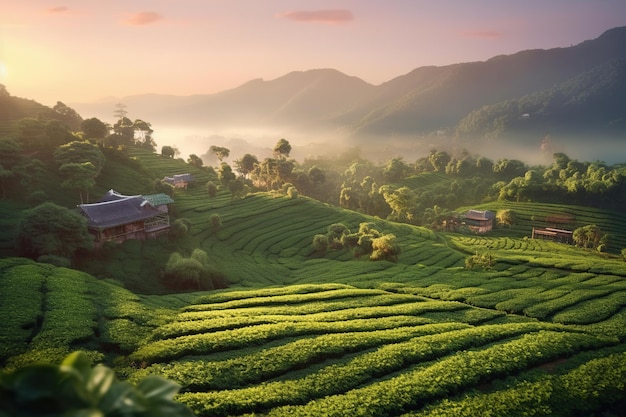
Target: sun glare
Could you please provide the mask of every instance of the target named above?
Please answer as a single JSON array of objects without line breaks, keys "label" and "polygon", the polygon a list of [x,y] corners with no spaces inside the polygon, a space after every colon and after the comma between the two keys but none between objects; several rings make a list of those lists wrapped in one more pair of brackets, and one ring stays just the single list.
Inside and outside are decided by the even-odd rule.
[{"label": "sun glare", "polygon": [[0,82],[5,82],[7,75],[7,70],[6,66],[3,61],[2,63],[0,60]]}]

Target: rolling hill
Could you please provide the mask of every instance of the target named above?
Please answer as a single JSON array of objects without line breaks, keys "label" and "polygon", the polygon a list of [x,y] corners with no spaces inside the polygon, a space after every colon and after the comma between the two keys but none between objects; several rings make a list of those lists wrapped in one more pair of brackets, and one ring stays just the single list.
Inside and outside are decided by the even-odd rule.
[{"label": "rolling hill", "polygon": [[[262,191],[234,201],[225,189],[210,199],[203,183],[215,177],[211,173],[139,148],[130,150],[131,162],[109,161],[99,180],[98,190],[115,189],[124,193],[142,193],[152,179],[185,169],[198,177],[198,185],[175,193],[175,214],[190,220],[190,233],[180,241],[127,241],[83,262],[84,272],[7,256],[0,261],[0,314],[6,319],[0,330],[0,363],[6,370],[35,362],[57,362],[72,350],[84,350],[94,361],[107,363],[123,378],[134,383],[150,373],[176,381],[183,387],[177,399],[192,408],[199,416],[230,415],[317,415],[408,416],[479,415],[496,410],[501,415],[522,414],[569,416],[575,413],[617,413],[624,404],[625,352],[626,263],[618,257],[523,237],[536,217],[566,210],[581,218],[603,219],[622,234],[623,215],[569,206],[506,203],[519,213],[520,223],[512,230],[503,229],[490,236],[436,233],[424,228],[390,222],[300,197]],[[373,261],[345,249],[316,253],[312,247],[312,237],[338,221],[355,231],[362,222],[373,223],[378,230],[395,235],[402,249],[397,262]],[[162,268],[173,251],[189,252],[197,248],[206,251],[212,264],[229,279],[230,289],[166,294],[154,290],[160,285]],[[465,257],[490,250],[497,262],[488,270],[464,268]],[[19,208],[2,201],[2,211],[19,217]],[[222,227],[213,231],[210,216],[220,214]]]},{"label": "rolling hill", "polygon": [[[192,126],[214,129],[226,127],[289,129],[302,132],[330,132],[350,143],[373,144],[382,139],[397,138],[406,143],[416,142],[418,137],[444,131],[447,137],[454,136],[458,126],[467,124],[465,119],[486,106],[499,106],[504,102],[515,100],[526,103],[529,97],[544,95],[556,87],[563,100],[552,101],[550,111],[564,116],[557,120],[543,119],[554,137],[572,131],[565,129],[573,116],[572,101],[576,102],[575,114],[594,114],[594,118],[583,119],[585,131],[593,131],[599,137],[623,132],[623,95],[616,91],[613,96],[594,95],[592,100],[581,100],[581,94],[589,95],[594,91],[571,91],[571,83],[579,83],[581,77],[587,77],[587,83],[602,85],[623,79],[623,74],[606,72],[611,62],[626,58],[626,27],[608,30],[597,38],[574,46],[544,50],[530,50],[495,57],[483,62],[470,62],[438,67],[422,67],[377,86],[331,69],[320,69],[291,73],[273,80],[253,80],[239,87],[212,95],[176,96],[143,95],[105,100],[95,103],[72,103],[81,114],[109,119],[115,103],[122,100],[135,116],[162,126]],[[462,137],[468,140],[483,136],[485,132],[464,128]],[[493,125],[503,116],[488,110],[484,124]],[[517,110],[506,117],[516,118],[521,115]],[[515,126],[519,130],[525,126]]]}]

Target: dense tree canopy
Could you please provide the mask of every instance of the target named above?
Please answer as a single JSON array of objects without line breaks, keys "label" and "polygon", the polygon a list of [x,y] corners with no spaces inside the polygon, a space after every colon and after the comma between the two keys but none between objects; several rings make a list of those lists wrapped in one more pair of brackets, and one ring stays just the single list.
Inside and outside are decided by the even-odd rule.
[{"label": "dense tree canopy", "polygon": [[84,120],[81,125],[81,126],[85,139],[93,139],[101,143],[109,133],[109,128],[104,122],[94,117]]},{"label": "dense tree canopy", "polygon": [[79,249],[91,249],[93,240],[87,229],[86,219],[76,212],[50,202],[46,202],[32,209],[24,211],[22,219],[18,225],[17,246],[20,255],[36,259],[43,255],[49,255],[72,258]]}]

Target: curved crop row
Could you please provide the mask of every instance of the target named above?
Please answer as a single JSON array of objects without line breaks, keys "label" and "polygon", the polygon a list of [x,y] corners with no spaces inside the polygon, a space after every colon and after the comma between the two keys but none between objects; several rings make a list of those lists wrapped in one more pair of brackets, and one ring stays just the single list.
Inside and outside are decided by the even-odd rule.
[{"label": "curved crop row", "polygon": [[[366,320],[364,316],[369,314],[369,318],[382,317],[393,315],[416,315],[431,311],[442,311],[449,310],[457,303],[443,302],[422,302],[417,303],[378,307],[367,307],[359,309],[350,309],[348,313],[354,315],[357,319],[330,322],[320,321],[293,321],[263,324],[209,333],[204,333],[154,341],[141,347],[131,355],[131,359],[152,363],[181,357],[187,355],[209,354],[213,352],[240,348],[279,338],[326,333],[336,333],[380,329],[381,322],[374,320]],[[460,309],[467,307],[459,304]]]},{"label": "curved crop row", "polygon": [[[599,344],[597,340],[584,335],[542,331],[525,335],[507,342],[503,340],[531,331],[542,329],[540,324],[503,325],[484,326],[415,338],[405,342],[383,346],[375,351],[358,356],[344,363],[329,366],[301,378],[270,382],[247,388],[223,391],[180,394],[179,400],[187,404],[200,415],[217,415],[236,414],[269,410],[269,415],[338,415],[386,415],[393,407],[402,406],[409,400],[420,400],[419,390],[425,389],[433,396],[444,394],[442,384],[450,383],[456,388],[472,384],[482,377],[516,369],[523,369],[533,362],[544,361],[546,357],[563,354],[590,345]],[[398,384],[418,388],[408,397],[399,391]],[[401,369],[406,370],[401,375],[378,382],[374,380]],[[481,351],[462,351],[467,348],[488,345]],[[385,411],[377,408],[382,398],[386,404]],[[409,365],[425,363],[411,371],[406,369]],[[502,340],[502,342],[492,345],[487,344]],[[359,386],[372,381],[371,385]],[[435,363],[427,362],[439,358]],[[307,404],[300,407],[294,404]],[[274,408],[292,404],[288,407]]]},{"label": "curved crop row", "polygon": [[295,340],[276,347],[271,347],[252,353],[221,361],[208,360],[178,361],[172,363],[153,365],[142,372],[155,373],[175,380],[191,391],[205,390],[230,389],[268,380],[293,369],[304,368],[316,362],[321,362],[350,353],[357,352],[391,343],[397,343],[419,336],[442,333],[470,327],[461,323],[447,323],[420,325],[408,321],[388,329],[330,334]]},{"label": "curved crop row", "polygon": [[291,406],[272,410],[268,416],[284,416],[296,414],[300,416],[346,416],[379,416],[398,413],[418,407],[425,401],[448,395],[473,385],[479,382],[524,369],[538,363],[583,349],[598,346],[599,342],[587,336],[578,334],[543,331],[535,334],[527,334],[517,339],[492,345],[480,350],[472,351],[459,351],[448,358],[443,358],[430,366],[420,367],[395,377],[338,395],[311,402],[304,406]]}]

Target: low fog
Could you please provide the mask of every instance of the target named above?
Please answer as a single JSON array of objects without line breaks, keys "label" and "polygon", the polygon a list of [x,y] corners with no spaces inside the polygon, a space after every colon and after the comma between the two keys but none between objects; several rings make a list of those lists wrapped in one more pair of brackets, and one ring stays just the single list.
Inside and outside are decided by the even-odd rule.
[{"label": "low fog", "polygon": [[292,146],[291,157],[300,162],[307,158],[332,157],[347,152],[352,152],[377,164],[383,164],[391,158],[401,157],[409,163],[429,154],[431,150],[445,151],[458,155],[466,152],[472,155],[484,156],[494,161],[501,159],[518,159],[530,165],[548,165],[553,162],[552,155],[557,152],[564,153],[573,159],[592,162],[601,161],[610,165],[626,162],[626,154],[622,140],[615,138],[550,137],[548,141],[543,137],[522,139],[518,138],[486,140],[485,139],[460,142],[456,138],[444,135],[417,136],[367,137],[354,137],[342,132],[308,133],[285,129],[269,128],[254,129],[250,128],[210,129],[153,125],[154,132],[153,136],[157,145],[157,153],[165,145],[177,147],[180,157],[186,160],[191,153],[200,156],[206,165],[217,166],[218,159],[208,151],[211,146],[227,147],[230,151],[230,156],[224,160],[230,163],[248,153],[254,155],[260,160],[272,156],[274,145],[282,138],[288,140]]}]

